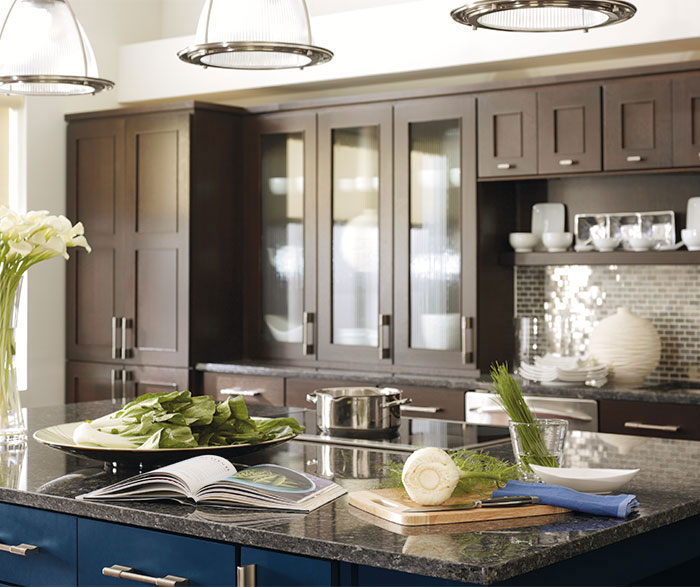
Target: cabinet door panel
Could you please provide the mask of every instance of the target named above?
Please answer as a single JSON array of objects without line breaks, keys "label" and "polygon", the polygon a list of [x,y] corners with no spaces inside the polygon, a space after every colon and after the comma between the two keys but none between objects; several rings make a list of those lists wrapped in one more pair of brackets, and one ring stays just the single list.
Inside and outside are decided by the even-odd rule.
[{"label": "cabinet door panel", "polygon": [[[379,315],[390,317],[392,304],[392,110],[390,105],[330,109],[319,114],[319,193],[326,195],[319,200],[318,254],[319,266],[318,281],[319,313],[318,323],[319,343],[318,355],[320,359],[373,364],[391,364],[390,335],[391,318],[384,318],[385,326],[379,326]],[[380,349],[380,338],[385,347]]]},{"label": "cabinet door panel", "polygon": [[121,365],[106,363],[89,363],[69,361],[66,367],[66,402],[71,403],[89,401],[111,400],[116,404],[121,403],[122,395],[127,393],[127,389],[122,389],[121,378]]},{"label": "cabinet door panel", "polygon": [[132,568],[133,572],[152,577],[160,578],[171,575],[188,579],[191,586],[206,585],[236,586],[236,546],[204,540],[80,518],[78,522],[78,549],[80,553],[80,563],[78,571],[78,585],[124,585],[132,582],[124,579],[102,575],[103,568],[119,565]]},{"label": "cabinet door panel", "polygon": [[560,87],[539,91],[537,95],[538,105],[538,171],[543,174],[600,171],[602,166],[601,155],[601,94],[600,85],[588,86]]},{"label": "cabinet door panel", "polygon": [[124,120],[111,119],[103,121],[87,121],[71,124],[68,129],[67,142],[68,173],[67,212],[72,221],[82,221],[93,253],[73,249],[67,268],[67,355],[69,359],[104,361],[118,361],[117,357],[113,356],[112,341],[115,334],[112,330],[112,317],[123,315],[122,298],[127,286],[125,275],[119,267],[124,264],[123,245],[125,225],[123,221],[122,208],[124,193]]},{"label": "cabinet door panel", "polygon": [[402,416],[418,418],[428,418],[461,421],[465,421],[465,392],[458,390],[452,390],[406,386],[400,386],[404,397],[411,397],[412,403],[400,407]]},{"label": "cabinet door panel", "polygon": [[213,395],[218,402],[238,394],[244,397],[246,404],[269,405],[280,406],[284,405],[284,379],[280,377],[232,375],[215,373],[203,373],[203,394]]},{"label": "cabinet door panel", "polygon": [[129,374],[128,381],[133,383],[133,390],[130,395],[130,399],[138,397],[147,393],[155,393],[190,390],[190,369],[178,368],[147,367],[141,366],[138,367],[129,367],[127,371]]},{"label": "cabinet door panel", "polygon": [[285,586],[292,587],[296,586],[301,587],[329,586],[338,584],[338,562],[318,559],[257,549],[249,547],[241,547],[241,566],[255,565],[256,587],[262,587]]},{"label": "cabinet door panel", "polygon": [[479,177],[525,175],[537,173],[537,110],[536,93],[532,91],[509,91],[482,95],[478,101],[478,123]]},{"label": "cabinet door panel", "polygon": [[186,366],[188,361],[189,317],[188,309],[189,270],[188,217],[189,211],[189,115],[155,115],[128,119],[126,130],[126,174],[128,179],[125,216],[127,227],[125,249],[128,261],[119,269],[128,277],[124,316],[128,319],[124,362],[165,366]]},{"label": "cabinet door panel", "polygon": [[700,166],[700,76],[682,77],[673,81],[673,167]]},{"label": "cabinet door panel", "polygon": [[658,168],[669,167],[672,163],[671,132],[671,83],[669,79],[656,79],[650,78],[641,81],[629,80],[605,83],[604,88],[604,164],[605,170]]},{"label": "cabinet door panel", "polygon": [[40,549],[34,554],[23,556],[0,551],[0,582],[13,584],[45,586],[68,586],[76,584],[77,561],[76,543],[77,539],[77,530],[76,519],[72,516],[39,510],[21,506],[0,503],[0,543],[8,545],[17,545],[24,544],[36,546]]},{"label": "cabinet door panel", "polygon": [[600,431],[608,433],[674,438],[690,440],[700,440],[700,406],[696,405],[670,404],[662,404],[628,401],[599,400],[599,413]]},{"label": "cabinet door panel", "polygon": [[397,104],[395,111],[395,270],[395,362],[399,365],[461,368],[475,363],[474,324],[476,308],[476,183],[474,163],[475,155],[475,103],[473,97],[420,100]]}]

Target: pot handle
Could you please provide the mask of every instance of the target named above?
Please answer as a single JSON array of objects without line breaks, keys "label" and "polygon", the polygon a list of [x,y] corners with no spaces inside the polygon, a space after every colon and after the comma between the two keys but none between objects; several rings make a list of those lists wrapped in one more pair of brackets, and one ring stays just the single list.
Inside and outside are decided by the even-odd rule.
[{"label": "pot handle", "polygon": [[387,408],[391,407],[404,405],[409,403],[413,403],[411,398],[403,398],[401,399],[395,400],[387,403],[382,406],[382,408]]},{"label": "pot handle", "polygon": [[311,392],[306,395],[306,398],[307,402],[312,402],[310,403],[316,404],[318,399],[315,392]]}]

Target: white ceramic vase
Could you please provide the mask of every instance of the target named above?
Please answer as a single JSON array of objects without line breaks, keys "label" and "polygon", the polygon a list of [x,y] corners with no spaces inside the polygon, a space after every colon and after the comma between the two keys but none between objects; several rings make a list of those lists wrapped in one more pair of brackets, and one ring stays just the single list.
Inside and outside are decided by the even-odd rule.
[{"label": "white ceramic vase", "polygon": [[638,385],[656,368],[660,360],[661,348],[660,337],[650,321],[634,314],[628,308],[622,307],[614,314],[601,321],[592,331],[589,340],[589,355],[599,362],[609,366],[611,378],[618,383],[629,385]]}]

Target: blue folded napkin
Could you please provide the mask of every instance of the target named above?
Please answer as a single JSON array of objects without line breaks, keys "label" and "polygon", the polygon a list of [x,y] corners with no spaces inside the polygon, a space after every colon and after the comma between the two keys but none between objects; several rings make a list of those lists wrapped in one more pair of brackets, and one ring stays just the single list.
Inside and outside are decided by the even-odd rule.
[{"label": "blue folded napkin", "polygon": [[522,496],[536,496],[540,498],[540,503],[592,514],[625,518],[639,506],[635,496],[630,494],[608,495],[600,495],[584,493],[565,487],[540,483],[531,483],[519,481],[509,480],[505,487],[494,491],[492,497]]}]

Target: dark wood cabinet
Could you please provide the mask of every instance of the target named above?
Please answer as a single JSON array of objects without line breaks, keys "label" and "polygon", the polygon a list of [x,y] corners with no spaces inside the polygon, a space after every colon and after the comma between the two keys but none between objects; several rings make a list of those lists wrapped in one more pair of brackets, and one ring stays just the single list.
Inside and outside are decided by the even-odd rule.
[{"label": "dark wood cabinet", "polygon": [[501,177],[537,174],[537,105],[536,92],[531,90],[497,92],[481,95],[478,99],[478,171],[480,177]]},{"label": "dark wood cabinet", "polygon": [[700,405],[669,404],[632,401],[599,400],[599,422],[600,432],[641,436],[649,436],[690,440],[700,440]]},{"label": "dark wood cabinet", "polygon": [[239,375],[206,372],[203,376],[203,393],[214,396],[217,401],[222,401],[234,395],[240,395],[244,397],[246,404],[283,406],[284,402],[284,379],[280,377]]},{"label": "dark wood cabinet", "polygon": [[399,386],[402,391],[402,397],[411,398],[411,403],[401,406],[401,415],[406,417],[436,419],[459,421],[465,421],[465,392],[458,390],[419,387],[415,386]]},{"label": "dark wood cabinet", "polygon": [[671,79],[666,77],[656,78],[650,77],[606,82],[603,86],[604,120],[604,170],[619,170],[663,168],[672,166],[672,118]]},{"label": "dark wood cabinet", "polygon": [[83,223],[94,252],[75,254],[68,264],[67,297],[67,359],[135,366],[144,365],[187,368],[203,360],[228,360],[241,356],[242,295],[241,291],[242,256],[234,254],[243,240],[239,231],[231,229],[232,223],[242,223],[241,213],[240,112],[235,109],[189,102],[144,112],[129,109],[68,116],[68,216]]},{"label": "dark wood cabinet", "polygon": [[700,166],[700,76],[693,75],[680,77],[673,80],[673,167],[695,167]]},{"label": "dark wood cabinet", "polygon": [[171,368],[68,361],[66,371],[66,395],[68,403],[111,399],[116,403],[127,402],[147,393],[190,390],[190,370],[185,368]]},{"label": "dark wood cabinet", "polygon": [[537,91],[538,173],[543,174],[556,174],[600,171],[602,167],[601,146],[601,89],[599,84],[554,87]]}]

